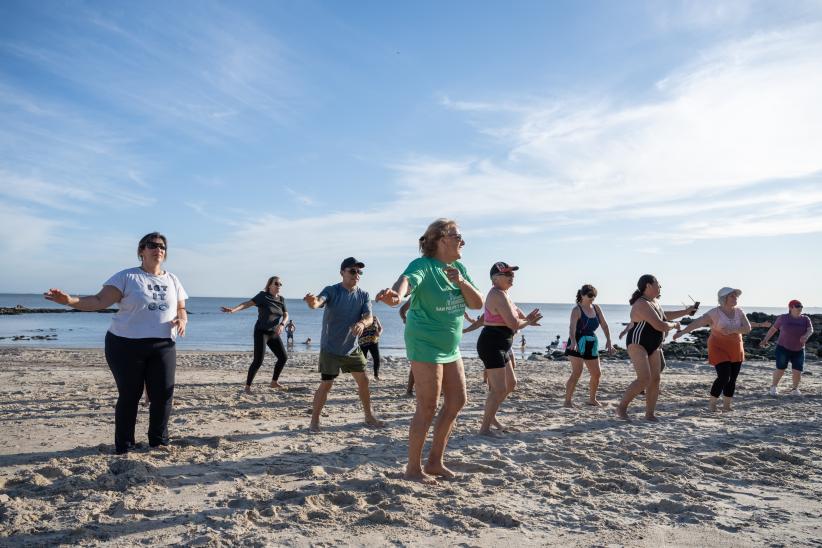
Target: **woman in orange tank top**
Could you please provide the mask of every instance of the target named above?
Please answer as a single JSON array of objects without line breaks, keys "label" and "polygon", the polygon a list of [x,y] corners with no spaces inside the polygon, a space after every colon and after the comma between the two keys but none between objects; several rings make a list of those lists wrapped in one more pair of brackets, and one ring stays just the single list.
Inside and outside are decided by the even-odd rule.
[{"label": "woman in orange tank top", "polygon": [[736,380],[745,358],[742,335],[751,332],[751,325],[743,310],[737,306],[740,290],[728,287],[724,287],[718,291],[719,306],[711,310],[674,335],[674,340],[701,327],[710,327],[711,331],[708,341],[708,362],[715,367],[717,375],[710,392],[709,410],[716,411],[719,396],[724,394],[723,411],[732,411],[731,402],[734,394]]}]

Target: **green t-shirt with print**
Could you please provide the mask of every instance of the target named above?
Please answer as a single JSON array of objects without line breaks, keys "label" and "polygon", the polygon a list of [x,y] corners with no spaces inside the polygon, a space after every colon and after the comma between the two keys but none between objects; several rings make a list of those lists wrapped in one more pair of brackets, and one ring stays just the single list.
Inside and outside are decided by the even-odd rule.
[{"label": "green t-shirt with print", "polygon": [[462,338],[463,318],[465,302],[460,288],[448,280],[445,270],[449,265],[458,269],[463,279],[476,287],[462,263],[456,261],[448,265],[432,257],[421,257],[411,262],[402,274],[409,280],[411,292],[411,303],[408,311],[404,335],[407,356],[409,360],[432,363],[450,363],[460,358],[459,344]]}]

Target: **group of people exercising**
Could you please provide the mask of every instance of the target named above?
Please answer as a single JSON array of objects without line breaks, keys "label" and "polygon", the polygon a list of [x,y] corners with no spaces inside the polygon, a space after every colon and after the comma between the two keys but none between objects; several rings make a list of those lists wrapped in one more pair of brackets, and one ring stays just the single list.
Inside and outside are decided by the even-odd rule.
[{"label": "group of people exercising", "polygon": [[[400,306],[405,325],[404,340],[417,405],[409,427],[407,479],[430,483],[455,474],[444,465],[444,453],[456,419],[467,400],[465,374],[459,346],[464,331],[482,328],[477,344],[478,354],[484,365],[488,391],[480,434],[498,436],[507,429],[495,417],[500,405],[516,387],[515,362],[511,350],[515,333],[539,322],[542,316],[538,308],[525,313],[514,304],[509,294],[519,267],[499,261],[490,268],[491,289],[484,298],[460,260],[465,241],[455,220],[436,219],[418,240],[421,256],[411,261],[392,286],[378,292],[374,300],[390,306]],[[151,447],[169,444],[168,428],[176,365],[175,337],[185,335],[187,294],[177,277],[162,268],[168,253],[167,237],[155,231],[141,238],[136,249],[141,265],[114,274],[97,294],[78,298],[53,287],[43,295],[48,300],[87,312],[119,304],[105,338],[105,355],[119,391],[115,415],[115,452],[122,455],[135,447],[135,426],[139,401],[144,387],[150,400],[148,440]],[[658,302],[662,286],[653,275],[642,275],[631,298],[630,323],[626,329],[627,350],[637,375],[617,407],[616,418],[629,421],[628,408],[634,398],[645,391],[645,418],[653,422],[664,360],[661,347],[667,332],[676,330],[675,339],[699,327],[710,327],[709,362],[716,367],[717,378],[712,387],[709,406],[714,411],[720,395],[724,395],[724,409],[730,410],[737,375],[745,358],[741,336],[754,328],[737,304],[739,289],[723,288],[718,293],[719,305],[683,329],[677,319],[697,313],[699,303],[678,311],[664,311]],[[353,375],[368,426],[384,427],[371,408],[365,354],[383,329],[375,319],[369,294],[358,285],[366,264],[350,256],[340,264],[341,281],[303,298],[309,308],[323,308],[322,331],[318,366],[321,381],[314,395],[309,429],[319,432],[321,412],[339,372]],[[606,335],[605,351],[612,351],[610,331],[602,309],[595,303],[597,289],[588,283],[579,289],[571,315],[566,350],[572,370],[566,385],[565,406],[573,406],[573,394],[584,367],[590,372],[588,405],[601,406],[596,397],[600,376],[598,328]],[[263,290],[249,300],[223,311],[230,314],[255,305],[259,315],[254,330],[254,355],[244,386],[249,392],[267,345],[277,357],[271,387],[282,388],[278,380],[288,357],[280,336],[289,323],[280,277],[272,276]],[[762,341],[765,346],[778,330],[777,365],[770,394],[776,395],[776,387],[788,363],[792,364],[796,395],[804,361],[804,345],[814,330],[799,301],[790,301],[789,312],[776,321]],[[465,329],[463,319],[466,309],[483,310],[481,317]],[[423,464],[423,446],[433,423],[434,429],[429,455]],[[374,356],[376,377],[379,370],[379,351]],[[436,414],[441,394],[444,401]]]}]

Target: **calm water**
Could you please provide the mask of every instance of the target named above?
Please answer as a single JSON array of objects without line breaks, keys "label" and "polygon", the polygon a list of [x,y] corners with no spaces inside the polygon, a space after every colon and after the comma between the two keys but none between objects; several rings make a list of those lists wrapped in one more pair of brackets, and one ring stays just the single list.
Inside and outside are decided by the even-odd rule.
[{"label": "calm water", "polygon": [[[40,341],[13,341],[8,338],[0,339],[0,346],[14,346],[68,348],[101,348],[112,315],[96,313],[65,313],[61,314],[28,314],[16,316],[0,316],[0,336],[56,334],[56,340]],[[192,297],[186,303],[190,315],[186,337],[178,339],[178,348],[193,350],[250,350],[252,330],[257,316],[254,308],[230,315],[221,313],[218,307],[236,305],[244,299]],[[528,327],[524,332],[527,341],[526,352],[543,351],[548,343],[561,333],[563,341],[567,336],[571,304],[517,303],[526,313],[538,306],[544,315],[541,327]],[[310,310],[301,300],[287,299],[289,314],[297,326],[295,351],[318,351],[322,314],[322,310]],[[385,355],[404,355],[403,326],[396,310],[379,303],[374,305],[374,311],[385,327],[379,346]],[[0,294],[0,307],[11,307],[19,305],[31,308],[48,308],[58,306],[43,299],[41,295],[15,294]],[[626,305],[601,305],[612,332],[614,342],[628,316],[630,307]],[[461,347],[466,356],[476,356],[475,345],[479,330],[464,335]],[[747,312],[759,311],[775,314],[786,312],[783,308],[744,307]],[[314,341],[310,348],[302,343],[308,336]],[[807,309],[806,313],[821,313],[822,309]],[[519,334],[515,342],[515,348],[519,349]],[[682,306],[668,305],[672,310]],[[604,345],[604,336],[598,332]]]}]

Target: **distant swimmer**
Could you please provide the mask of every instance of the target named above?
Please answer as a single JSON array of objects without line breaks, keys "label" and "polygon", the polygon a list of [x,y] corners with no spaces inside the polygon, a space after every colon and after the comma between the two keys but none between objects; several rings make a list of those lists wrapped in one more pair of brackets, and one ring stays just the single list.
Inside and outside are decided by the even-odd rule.
[{"label": "distant swimmer", "polygon": [[[455,473],[444,465],[444,452],[458,415],[467,400],[464,370],[459,346],[462,336],[463,316],[465,308],[480,309],[483,304],[482,295],[473,283],[466,269],[459,260],[465,241],[455,221],[447,219],[438,219],[429,225],[418,244],[422,257],[413,260],[392,287],[379,292],[376,299],[395,307],[408,295],[412,296],[405,329],[405,343],[407,358],[411,361],[416,391],[416,408],[409,432],[408,462],[405,473],[407,479],[428,483],[437,481],[431,476],[455,477]],[[438,394],[443,391],[444,403],[438,416],[426,465],[422,466],[423,447],[438,404]]]},{"label": "distant swimmer", "polygon": [[627,349],[638,378],[629,385],[617,409],[617,418],[628,420],[627,409],[633,399],[644,390],[646,391],[646,406],[645,419],[651,421],[657,421],[655,410],[659,392],[662,355],[660,351],[666,333],[673,329],[680,329],[680,324],[673,319],[695,313],[698,307],[698,302],[686,309],[673,312],[664,312],[658,301],[661,294],[661,285],[653,275],[645,274],[638,279],[637,286],[629,301],[632,306],[630,317],[632,324],[627,334]]},{"label": "distant swimmer", "polygon": [[520,268],[503,262],[497,262],[491,267],[490,274],[492,287],[486,298],[484,312],[482,317],[483,327],[477,342],[477,352],[486,370],[489,389],[479,434],[490,436],[498,436],[496,432],[491,430],[492,426],[500,432],[504,431],[504,426],[497,421],[496,414],[502,403],[516,387],[517,381],[514,369],[512,349],[514,333],[530,325],[537,325],[542,316],[539,309],[534,309],[526,316],[512,301],[508,293],[514,283],[515,272]]},{"label": "distant swimmer", "polygon": [[176,276],[162,268],[167,256],[167,237],[157,232],[152,232],[139,240],[137,251],[141,266],[121,271],[110,277],[96,296],[74,297],[55,287],[43,294],[45,299],[83,311],[97,311],[118,303],[118,312],[111,317],[111,324],[105,336],[105,358],[116,382],[118,397],[115,409],[115,453],[123,454],[136,447],[135,431],[139,402],[145,386],[150,401],[149,410],[148,443],[152,447],[169,445],[168,425],[175,385],[176,359],[176,337],[185,335],[187,324],[186,300],[188,295]]},{"label": "distant swimmer", "polygon": [[719,395],[724,395],[723,407],[724,411],[732,411],[732,401],[735,391],[736,383],[745,355],[742,336],[751,332],[751,325],[743,310],[737,306],[741,290],[723,286],[717,293],[719,306],[710,310],[674,335],[674,340],[699,328],[710,327],[711,331],[707,342],[709,363],[714,366],[717,377],[711,388],[708,406],[710,411],[716,412]]},{"label": "distant swimmer", "polygon": [[285,326],[285,330],[287,338],[287,345],[294,345],[294,337],[296,329],[296,326],[293,321],[289,319]]},{"label": "distant swimmer", "polygon": [[597,392],[601,375],[598,342],[596,330],[601,327],[606,337],[606,352],[613,353],[609,328],[604,315],[600,307],[593,303],[597,296],[597,290],[593,285],[585,284],[577,291],[576,300],[576,306],[572,309],[570,317],[569,336],[566,346],[565,354],[569,357],[571,368],[571,374],[566,384],[566,389],[564,407],[573,407],[573,395],[577,384],[582,374],[583,366],[587,367],[590,375],[588,405],[595,406],[601,405],[597,399]]},{"label": "distant swimmer", "polygon": [[803,306],[799,300],[791,300],[788,305],[788,313],[780,315],[760,343],[760,347],[765,348],[772,337],[779,331],[775,354],[776,362],[776,368],[773,373],[772,384],[768,393],[773,396],[778,396],[778,385],[789,363],[791,364],[793,386],[790,394],[794,396],[800,396],[799,386],[804,368],[805,356],[805,345],[813,333],[813,327],[810,318],[806,315],[802,314]]},{"label": "distant swimmer", "polygon": [[358,286],[365,264],[352,257],[347,257],[340,265],[341,282],[324,288],[318,295],[306,294],[304,300],[311,309],[324,308],[319,361],[319,371],[321,375],[321,381],[314,395],[310,430],[316,432],[320,430],[320,419],[322,410],[335,380],[341,372],[351,374],[357,385],[358,393],[364,412],[365,423],[370,426],[381,427],[385,424],[375,417],[372,411],[368,378],[365,372],[366,361],[358,343],[358,338],[373,321],[371,302],[369,294]]},{"label": "distant swimmer", "polygon": [[556,336],[555,340],[551,341],[549,348],[558,348],[560,344],[561,339],[561,335],[556,335]]},{"label": "distant swimmer", "polygon": [[263,361],[266,345],[275,354],[276,360],[272,380],[270,384],[270,388],[285,388],[278,380],[288,358],[281,336],[287,323],[289,323],[287,307],[284,298],[279,294],[283,283],[279,276],[271,276],[268,280],[264,289],[251,299],[233,307],[221,307],[222,312],[232,314],[253,307],[257,307],[258,317],[253,330],[253,358],[248,371],[245,387],[245,393],[250,394],[253,380]]},{"label": "distant swimmer", "polygon": [[305,346],[310,346],[312,344],[312,340],[309,336],[304,342],[303,340],[303,344],[307,345]]}]

